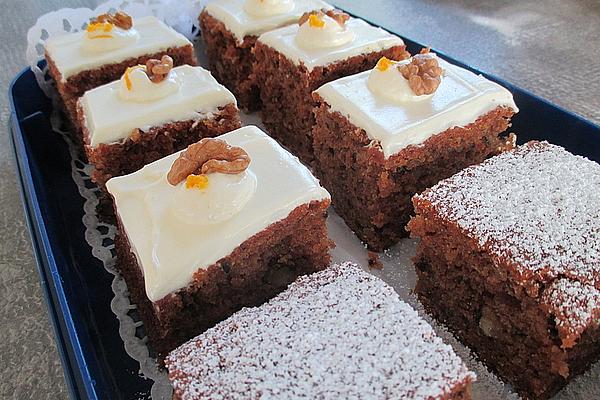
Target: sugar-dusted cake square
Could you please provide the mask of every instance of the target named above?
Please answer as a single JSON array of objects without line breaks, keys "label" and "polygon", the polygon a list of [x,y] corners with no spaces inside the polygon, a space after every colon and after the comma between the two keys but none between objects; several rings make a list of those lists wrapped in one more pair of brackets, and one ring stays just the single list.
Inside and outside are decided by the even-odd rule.
[{"label": "sugar-dusted cake square", "polygon": [[269,134],[289,149],[305,163],[310,165],[314,160],[312,137],[312,129],[314,122],[312,92],[323,84],[341,77],[354,74],[372,68],[382,56],[401,60],[407,56],[404,43],[400,38],[365,22],[338,11],[321,12],[305,14],[296,24],[268,32],[260,36],[255,47],[256,64],[254,73],[257,80],[263,105],[262,120]]},{"label": "sugar-dusted cake square", "polygon": [[127,283],[132,300],[138,307],[153,349],[161,356],[243,307],[258,305],[281,291],[298,276],[326,268],[330,261],[329,250],[333,243],[327,238],[326,215],[330,200],[329,194],[299,161],[256,127],[248,126],[215,138],[206,138],[182,151],[159,160],[132,174],[111,179],[105,185],[113,198],[118,224],[116,247],[119,269]]},{"label": "sugar-dusted cake square", "polygon": [[412,212],[411,196],[470,165],[475,164],[514,146],[514,137],[505,133],[517,108],[509,91],[493,82],[442,60],[432,53],[424,53],[398,63],[383,57],[373,70],[336,80],[321,87],[314,94],[317,103],[313,139],[318,175],[326,188],[331,192],[334,207],[348,225],[371,250],[380,251],[394,244],[407,235],[405,228]]},{"label": "sugar-dusted cake square", "polygon": [[600,204],[600,165],[546,142],[531,142],[514,150],[492,158],[477,166],[470,167],[414,197],[416,215],[409,224],[411,235],[420,239],[415,260],[418,277],[416,291],[424,305],[443,321],[495,371],[528,399],[547,399],[600,357]]},{"label": "sugar-dusted cake square", "polygon": [[185,65],[170,69],[173,63],[167,55],[158,60],[151,59],[147,64],[128,68],[121,79],[88,91],[78,101],[78,122],[82,129],[86,155],[93,168],[92,179],[102,187],[110,178],[131,173],[154,161],[183,149],[205,137],[214,137],[238,128],[241,124],[235,98],[232,93],[216,81],[208,71],[200,67]]},{"label": "sugar-dusted cake square", "polygon": [[172,352],[166,360],[170,380],[174,388],[174,398],[191,400],[212,398],[233,399],[276,398],[281,399],[361,399],[466,400],[471,398],[470,387],[475,377],[448,345],[444,344],[429,325],[384,282],[349,262],[298,279],[284,292],[259,308],[246,308]]},{"label": "sugar-dusted cake square", "polygon": [[171,56],[175,66],[186,64],[195,65],[196,61],[192,43],[183,36],[153,16],[133,19],[122,11],[115,14],[103,14],[90,21],[85,30],[49,38],[45,44],[45,52],[50,74],[56,82],[58,91],[65,105],[69,118],[76,125],[76,100],[89,90],[120,78],[127,68],[140,64],[145,64],[149,58],[159,59],[165,54]]},{"label": "sugar-dusted cake square", "polygon": [[253,51],[256,40],[262,33],[284,26],[296,23],[301,16],[306,12],[323,9],[330,9],[331,5],[319,0],[217,0],[209,3],[200,14],[199,21],[211,71],[215,74],[216,78],[232,90],[238,100],[240,107],[246,111],[256,111],[260,109],[260,98],[252,71],[255,58]]}]

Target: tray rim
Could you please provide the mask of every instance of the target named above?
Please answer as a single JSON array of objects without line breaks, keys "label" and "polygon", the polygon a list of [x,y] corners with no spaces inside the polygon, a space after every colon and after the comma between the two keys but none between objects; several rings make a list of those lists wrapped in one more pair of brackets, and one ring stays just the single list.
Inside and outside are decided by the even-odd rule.
[{"label": "tray rim", "polygon": [[93,386],[94,381],[87,367],[74,325],[70,310],[66,303],[65,295],[60,277],[57,270],[56,263],[50,244],[48,233],[38,202],[38,198],[29,163],[29,158],[23,138],[20,123],[38,114],[39,111],[19,120],[17,116],[12,93],[15,82],[31,69],[29,67],[19,73],[9,86],[10,117],[10,139],[12,146],[22,207],[26,223],[41,287],[46,305],[62,367],[69,397],[73,399],[81,399],[81,388],[89,399],[98,399]]},{"label": "tray rim", "polygon": [[[41,112],[39,110],[19,120],[15,104],[14,87],[32,69],[29,65],[17,73],[8,86],[10,139],[14,157],[20,196],[24,215],[47,310],[51,323],[65,377],[69,397],[73,399],[99,399],[94,386],[95,382],[84,359],[69,307],[67,306],[64,292],[51,247],[47,229],[39,207],[38,195],[29,164],[29,158],[23,138],[21,123]],[[584,117],[526,89],[519,87],[500,77],[487,73],[460,61],[444,53],[431,49],[440,57],[453,64],[480,75],[503,86],[512,92],[518,92],[531,98],[538,102],[563,112],[578,122],[600,131],[600,123],[596,123]],[[379,25],[368,19],[349,13],[356,18],[360,18],[372,25],[398,36],[409,46],[426,47],[420,43]],[[38,62],[44,63],[45,59]]]}]

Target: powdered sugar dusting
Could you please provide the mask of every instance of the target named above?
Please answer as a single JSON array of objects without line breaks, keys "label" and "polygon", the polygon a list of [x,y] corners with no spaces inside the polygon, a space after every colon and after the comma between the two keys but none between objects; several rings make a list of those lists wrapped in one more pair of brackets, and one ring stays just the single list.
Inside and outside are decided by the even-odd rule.
[{"label": "powdered sugar dusting", "polygon": [[462,383],[475,379],[455,353],[437,337],[431,327],[408,305],[402,301],[391,287],[353,264],[347,263],[299,279],[284,292],[261,307],[244,309],[171,353],[166,361],[175,391],[184,399],[290,398],[353,399],[397,398],[416,399],[435,399],[451,391]]},{"label": "powdered sugar dusting", "polygon": [[494,255],[515,268],[517,280],[532,283],[539,282],[548,283],[559,277],[564,277],[600,288],[600,165],[585,158],[572,155],[562,148],[545,142],[531,142],[512,151],[492,158],[478,166],[471,167],[440,183],[416,198],[430,201],[441,216],[457,223],[468,235],[477,240]]},{"label": "powdered sugar dusting", "polygon": [[563,347],[571,347],[576,339],[580,336],[583,331],[592,324],[596,325],[600,324],[600,290],[590,285],[583,284],[577,281],[573,281],[566,279],[558,279],[551,284],[544,292],[542,299],[543,303],[547,304],[550,308],[551,313],[555,316],[556,325],[563,342]]}]

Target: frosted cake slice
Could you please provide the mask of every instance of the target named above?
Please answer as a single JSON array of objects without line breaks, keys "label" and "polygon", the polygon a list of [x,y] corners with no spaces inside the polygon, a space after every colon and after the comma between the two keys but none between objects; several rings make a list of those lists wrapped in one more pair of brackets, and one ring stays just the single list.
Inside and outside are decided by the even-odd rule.
[{"label": "frosted cake slice", "polygon": [[105,186],[113,198],[118,224],[116,244],[118,267],[126,281],[133,301],[138,307],[152,348],[161,356],[243,307],[259,305],[282,290],[298,276],[323,269],[329,264],[331,241],[327,238],[326,215],[330,200],[329,194],[300,162],[257,127],[247,126],[215,138],[205,138],[184,150],[154,162],[134,173],[109,180]]},{"label": "frosted cake slice", "polygon": [[499,85],[469,71],[446,62],[426,49],[421,53],[403,62],[382,58],[372,70],[333,81],[317,89],[313,95],[317,103],[315,113],[316,122],[313,128],[313,143],[318,175],[332,195],[333,205],[348,225],[371,250],[380,251],[391,246],[408,235],[405,229],[413,210],[411,200],[412,196],[468,166],[482,161],[514,146],[514,137],[506,132],[512,117],[518,110],[509,91]]}]

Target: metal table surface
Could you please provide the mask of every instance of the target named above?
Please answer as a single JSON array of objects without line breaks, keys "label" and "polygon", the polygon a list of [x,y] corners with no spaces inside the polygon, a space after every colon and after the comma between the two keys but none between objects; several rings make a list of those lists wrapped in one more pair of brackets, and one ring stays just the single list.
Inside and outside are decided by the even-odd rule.
[{"label": "metal table surface", "polygon": [[[338,0],[333,3],[414,40],[422,42],[479,69],[499,76],[552,101],[595,122],[600,124],[600,0],[575,0],[566,2],[559,0],[436,0]],[[10,81],[25,65],[26,32],[40,14],[63,7],[93,6],[97,2],[89,0],[0,0],[0,52],[3,56],[0,74],[2,93],[0,99],[0,116],[3,129],[0,133],[0,377],[0,399],[61,399],[67,397],[63,374],[41,291],[22,212],[9,140],[7,89]]]}]

